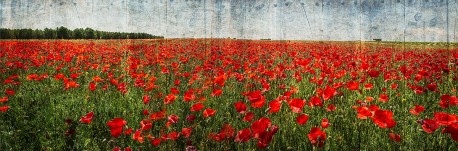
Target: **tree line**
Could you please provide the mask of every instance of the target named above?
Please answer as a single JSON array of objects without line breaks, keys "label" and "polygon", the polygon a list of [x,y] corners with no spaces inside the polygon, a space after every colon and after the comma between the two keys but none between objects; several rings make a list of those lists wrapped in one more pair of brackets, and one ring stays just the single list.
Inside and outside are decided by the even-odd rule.
[{"label": "tree line", "polygon": [[0,28],[0,39],[154,39],[163,38],[163,36],[157,36],[145,33],[138,33],[116,32],[111,32],[95,30],[90,28],[77,28],[73,30],[61,26],[55,29],[45,28],[44,30],[36,29],[35,30],[31,29],[16,29]]}]

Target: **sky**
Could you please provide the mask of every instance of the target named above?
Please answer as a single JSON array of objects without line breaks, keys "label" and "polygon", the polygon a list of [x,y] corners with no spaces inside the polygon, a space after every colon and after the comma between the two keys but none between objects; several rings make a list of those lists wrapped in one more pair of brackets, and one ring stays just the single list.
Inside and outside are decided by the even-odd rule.
[{"label": "sky", "polygon": [[0,0],[0,28],[25,28],[40,29],[64,26],[71,29],[87,27],[103,31],[142,32],[163,36],[167,38],[225,38],[229,37],[243,39],[316,40],[326,40],[347,41],[380,39],[388,41],[410,41],[457,42],[458,0]]}]

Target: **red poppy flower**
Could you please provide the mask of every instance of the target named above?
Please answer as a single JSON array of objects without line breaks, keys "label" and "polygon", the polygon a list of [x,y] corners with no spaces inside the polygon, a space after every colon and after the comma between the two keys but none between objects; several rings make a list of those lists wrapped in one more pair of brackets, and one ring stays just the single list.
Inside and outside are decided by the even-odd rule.
[{"label": "red poppy flower", "polygon": [[156,147],[159,146],[162,140],[161,138],[156,138],[152,140],[151,143],[152,145]]},{"label": "red poppy flower", "polygon": [[275,99],[276,100],[272,100],[270,103],[269,101],[269,109],[268,113],[274,113],[278,112],[281,108],[282,101],[279,99]]},{"label": "red poppy flower", "polygon": [[389,133],[389,135],[390,139],[394,141],[399,142],[401,141],[401,138],[399,134],[391,133]]},{"label": "red poppy flower", "polygon": [[220,132],[221,136],[224,136],[221,138],[225,139],[228,139],[233,137],[234,133],[234,131],[233,127],[229,124],[224,124],[223,127]]},{"label": "red poppy flower", "polygon": [[[91,79],[95,82],[102,82],[103,81],[99,76],[95,76]],[[62,73],[62,75],[63,75],[63,74]]]},{"label": "red poppy flower", "polygon": [[148,104],[149,103],[151,98],[150,97],[149,95],[144,95],[143,98],[143,102],[144,104]]},{"label": "red poppy flower", "polygon": [[269,131],[264,132],[260,135],[257,143],[257,147],[260,148],[265,148],[269,145],[271,141],[273,136],[278,130],[279,129],[278,126],[274,125],[275,126],[271,126]]},{"label": "red poppy flower", "polygon": [[132,137],[132,139],[138,141],[139,143],[143,143],[144,142],[144,138],[142,134],[141,135],[142,130],[140,129],[138,129],[134,134]]},{"label": "red poppy flower", "polygon": [[148,119],[144,119],[140,122],[141,130],[145,131],[151,129],[152,128],[152,124],[150,120]]},{"label": "red poppy flower", "polygon": [[385,103],[387,103],[389,99],[388,95],[386,94],[380,94],[379,101]]},{"label": "red poppy flower", "polygon": [[93,118],[94,112],[90,112],[88,113],[80,119],[80,122],[84,123],[89,124],[91,123]]},{"label": "red poppy flower", "polygon": [[456,96],[452,96],[445,94],[440,97],[441,98],[441,102],[440,100],[439,105],[443,108],[448,108],[450,106],[454,106],[458,105],[458,98]]},{"label": "red poppy flower", "polygon": [[185,92],[184,97],[184,101],[187,102],[191,101],[197,98],[196,97],[194,94],[194,90],[193,89],[189,89],[189,90]]},{"label": "red poppy flower", "polygon": [[373,97],[367,96],[366,99],[367,102],[371,102],[375,99]]},{"label": "red poppy flower", "polygon": [[338,94],[335,88],[329,86],[325,86],[327,87],[325,88],[323,93],[322,96],[325,102],[326,101],[330,99],[336,95]]},{"label": "red poppy flower", "polygon": [[168,105],[166,104],[172,104],[176,99],[178,97],[173,94],[170,94],[166,96],[164,100],[164,104]]},{"label": "red poppy flower", "polygon": [[242,121],[249,122],[251,122],[255,116],[253,112],[249,112],[247,113],[246,113]]},{"label": "red poppy flower", "polygon": [[357,115],[358,118],[361,119],[367,119],[367,117],[371,117],[373,115],[371,111],[370,112],[369,108],[362,106],[358,107],[357,106],[356,110],[358,114]]},{"label": "red poppy flower", "polygon": [[451,96],[449,102],[451,106],[457,106],[458,104],[458,97],[456,96]]},{"label": "red poppy flower", "polygon": [[171,88],[171,93],[174,94],[179,94],[181,92],[176,88]]},{"label": "red poppy flower", "polygon": [[129,128],[124,131],[124,135],[126,135],[126,136],[131,134],[133,130],[132,128]]},{"label": "red poppy flower", "polygon": [[309,118],[306,114],[302,114],[300,115],[296,118],[296,122],[301,125],[302,125],[306,124]]},{"label": "red poppy flower", "polygon": [[378,110],[374,112],[374,117],[373,115],[372,119],[376,125],[377,125],[381,128],[391,128],[395,126],[396,124],[396,123],[393,118],[393,113],[391,111],[387,110]]},{"label": "red poppy flower", "polygon": [[328,104],[327,108],[325,109],[329,112],[336,110],[336,106],[333,104]]},{"label": "red poppy flower", "polygon": [[189,114],[186,118],[186,120],[190,123],[192,123],[196,118],[196,116],[192,114],[190,116]]},{"label": "red poppy flower", "polygon": [[443,129],[442,133],[449,133],[451,135],[452,139],[456,141],[457,143],[458,141],[458,123],[453,123],[455,124],[452,124],[448,126]]},{"label": "red poppy flower", "polygon": [[121,151],[121,148],[117,147],[116,147],[111,150],[113,151]]},{"label": "red poppy flower", "polygon": [[201,103],[197,103],[193,105],[190,110],[192,112],[197,112],[203,109],[204,107],[205,106]]},{"label": "red poppy flower", "polygon": [[323,103],[319,97],[315,96],[314,96],[309,100],[311,101],[307,104],[312,108],[315,106],[323,107]]},{"label": "red poppy flower", "polygon": [[321,130],[320,128],[316,127],[312,127],[309,134],[308,133],[308,138],[309,140],[314,146],[323,147],[324,143],[324,142],[326,139],[326,133],[322,131]]},{"label": "red poppy flower", "polygon": [[26,79],[29,80],[37,80],[38,79],[38,75],[36,74],[31,74],[27,75]]},{"label": "red poppy flower", "polygon": [[3,106],[1,106],[0,109],[1,112],[5,112],[9,110],[8,109],[11,107],[7,105]]},{"label": "red poppy flower", "polygon": [[437,122],[438,123],[443,126],[447,126],[454,123],[458,122],[458,117],[454,114],[449,114],[442,112],[437,112],[435,113],[434,114],[434,118]]},{"label": "red poppy flower", "polygon": [[176,79],[174,82],[175,87],[176,86],[179,86],[181,82],[179,79]]},{"label": "red poppy flower", "polygon": [[170,73],[168,69],[166,67],[162,67],[161,72],[161,73],[165,74],[169,74]]},{"label": "red poppy flower", "polygon": [[9,95],[14,95],[15,93],[15,91],[13,89],[7,88],[5,91],[6,94]]},{"label": "red poppy flower", "polygon": [[210,109],[212,108],[208,108],[204,110],[203,113],[204,118],[206,118],[212,116],[216,113],[216,110]]},{"label": "red poppy flower", "polygon": [[142,112],[142,114],[146,116],[147,115],[149,115],[149,113],[147,109],[144,109]]},{"label": "red poppy flower", "polygon": [[168,116],[168,121],[173,124],[179,123],[178,122],[179,117],[177,115],[173,114],[172,114]]},{"label": "red poppy flower", "polygon": [[177,141],[180,136],[180,133],[173,131],[175,132],[171,132],[166,135],[166,139],[170,140],[174,140],[175,141],[176,139]]},{"label": "red poppy flower", "polygon": [[362,62],[360,66],[360,69],[363,70],[367,70],[369,68],[369,64],[365,62]]},{"label": "red poppy flower", "polygon": [[241,101],[237,102],[234,103],[234,104],[236,111],[242,114],[245,113],[246,109],[247,111],[247,106]]},{"label": "red poppy flower", "polygon": [[217,88],[213,89],[213,90],[211,94],[211,96],[218,96],[222,95],[223,90],[218,88]]},{"label": "red poppy flower", "polygon": [[160,120],[165,118],[166,111],[164,110],[157,112],[150,115],[150,119],[154,121]]},{"label": "red poppy flower", "polygon": [[373,84],[371,83],[366,84],[364,85],[364,89],[369,90],[373,88]]},{"label": "red poppy flower", "polygon": [[415,74],[414,80],[417,82],[423,79],[423,75],[419,74]]},{"label": "red poppy flower", "polygon": [[322,128],[326,128],[329,127],[330,124],[328,119],[327,118],[323,118],[321,124]]},{"label": "red poppy flower", "polygon": [[359,90],[359,82],[351,81],[349,82],[347,82],[347,88],[350,90]]},{"label": "red poppy flower", "polygon": [[122,132],[123,128],[123,126],[127,124],[127,121],[126,121],[121,118],[115,118],[113,119],[108,122],[107,121],[107,126],[111,127],[110,128],[111,135],[116,138],[120,136]]},{"label": "red poppy flower", "polygon": [[398,88],[398,84],[396,83],[392,83],[390,87],[392,88],[390,89],[396,90]]},{"label": "red poppy flower", "polygon": [[248,142],[250,140],[251,136],[251,130],[248,128],[238,131],[236,136],[235,137],[234,142]]},{"label": "red poppy flower", "polygon": [[437,84],[435,83],[431,83],[427,85],[428,90],[432,91],[436,91],[437,89]]},{"label": "red poppy flower", "polygon": [[369,70],[368,73],[370,77],[375,78],[379,76],[380,72],[376,70]]},{"label": "red poppy flower", "polygon": [[3,96],[5,97],[0,98],[0,103],[4,103],[8,101],[8,97],[7,96]]},{"label": "red poppy flower", "polygon": [[263,92],[271,90],[270,89],[270,84],[268,83],[263,83],[262,85],[263,89],[262,90]]},{"label": "red poppy flower", "polygon": [[436,120],[429,119],[426,119],[418,121],[421,125],[422,123],[422,127],[425,132],[430,133],[434,132],[434,131],[440,127],[439,123],[436,122]]},{"label": "red poppy flower", "polygon": [[410,113],[414,115],[419,116],[419,114],[425,110],[425,108],[423,106],[419,105],[415,105],[415,107],[409,110]]},{"label": "red poppy flower", "polygon": [[[121,92],[123,94],[127,93],[128,91],[125,83],[124,82],[120,82],[122,83],[117,84],[117,90]],[[76,86],[76,87],[80,87],[78,86],[80,85]],[[74,86],[69,86],[72,87]],[[72,80],[71,82],[73,82]]]},{"label": "red poppy flower", "polygon": [[376,111],[380,109],[377,105],[373,104],[369,106],[369,108],[372,112]]},{"label": "red poppy flower", "polygon": [[232,138],[234,134],[234,130],[230,124],[224,124],[222,129],[221,129],[219,133],[210,133],[208,137],[211,139],[220,142],[218,141],[226,140]]},{"label": "red poppy flower", "polygon": [[258,120],[252,123],[251,127],[250,127],[252,131],[253,137],[254,138],[259,138],[259,135],[264,132],[267,128],[271,126],[271,122],[269,118],[263,117]]},{"label": "red poppy flower", "polygon": [[75,73],[74,73],[70,75],[70,78],[75,79],[77,79],[79,75]]},{"label": "red poppy flower", "polygon": [[96,84],[94,82],[90,82],[88,87],[90,91],[95,91],[96,89]]},{"label": "red poppy flower", "polygon": [[225,85],[225,81],[227,78],[224,74],[223,75],[217,76],[214,81],[214,84],[219,85],[217,86],[223,87]]},{"label": "red poppy flower", "polygon": [[257,90],[252,92],[251,92],[247,94],[248,99],[251,103],[251,106],[254,108],[260,108],[264,106],[265,102],[265,97],[263,96],[261,91]]},{"label": "red poppy flower", "polygon": [[307,101],[302,99],[296,98],[294,99],[293,99],[288,102],[291,110],[293,111],[291,112],[298,113],[302,112],[302,110],[306,102]]},{"label": "red poppy flower", "polygon": [[192,128],[190,127],[188,128],[182,128],[181,134],[186,138],[190,137],[192,130]]}]

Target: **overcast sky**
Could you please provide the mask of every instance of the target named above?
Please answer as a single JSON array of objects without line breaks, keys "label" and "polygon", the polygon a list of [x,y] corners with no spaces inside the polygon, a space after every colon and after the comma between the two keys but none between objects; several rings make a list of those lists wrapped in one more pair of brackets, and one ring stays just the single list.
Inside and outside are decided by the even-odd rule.
[{"label": "overcast sky", "polygon": [[207,37],[258,39],[268,38],[273,39],[333,40],[371,40],[377,38],[392,41],[448,41],[457,42],[458,0],[341,0],[0,0],[0,28],[52,28],[63,26],[73,29],[90,27],[98,30],[130,32],[144,32],[169,38],[186,37],[196,38]]}]

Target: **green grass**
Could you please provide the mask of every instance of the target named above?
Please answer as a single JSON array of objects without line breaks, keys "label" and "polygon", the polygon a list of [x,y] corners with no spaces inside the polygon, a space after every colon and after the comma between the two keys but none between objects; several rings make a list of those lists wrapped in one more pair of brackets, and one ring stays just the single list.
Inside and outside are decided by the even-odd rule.
[{"label": "green grass", "polygon": [[[129,55],[142,59],[153,59],[144,54],[159,51],[161,45],[169,49],[181,47],[198,51],[187,54],[176,53],[177,57],[163,60],[167,63],[180,60],[178,56],[185,57],[192,56],[187,64],[180,64],[179,73],[192,72],[196,66],[213,59],[191,58],[200,53],[204,46],[199,40],[196,49],[186,41],[179,41],[162,44],[151,42],[128,43],[134,45],[147,44],[146,48],[139,48],[139,54],[123,53],[121,63],[112,66],[115,78],[123,74],[127,76],[118,81],[128,83],[128,92],[123,94],[116,90],[116,87],[110,84],[108,90],[101,90],[102,83],[95,91],[89,91],[88,86],[94,76],[100,76],[106,80],[107,74],[102,69],[90,70],[80,69],[81,74],[77,80],[81,87],[64,90],[62,80],[54,80],[54,74],[63,73],[69,77],[71,67],[85,68],[85,64],[77,64],[75,59],[59,71],[54,70],[58,64],[50,66],[45,65],[38,68],[32,67],[28,70],[18,69],[10,70],[1,62],[1,67],[8,70],[0,75],[0,79],[4,80],[15,73],[19,75],[20,85],[4,84],[0,86],[1,93],[7,88],[13,88],[16,92],[6,104],[11,107],[6,113],[0,113],[0,150],[110,150],[116,147],[131,147],[135,150],[184,150],[188,141],[199,150],[259,150],[256,146],[257,140],[253,139],[246,143],[236,143],[231,140],[219,142],[208,139],[210,132],[219,132],[223,124],[228,123],[237,131],[252,126],[247,122],[242,122],[243,116],[234,109],[233,102],[244,101],[250,106],[243,92],[262,89],[257,80],[247,78],[242,82],[238,82],[234,76],[227,79],[221,96],[211,97],[211,87],[204,82],[216,74],[210,70],[197,72],[201,79],[188,86],[190,77],[185,77],[160,73],[161,67],[157,64],[144,66],[139,70],[156,77],[159,88],[146,92],[141,88],[133,87],[134,81],[124,69],[128,67]],[[282,84],[298,88],[298,93],[293,94],[290,98],[302,98],[309,102],[311,97],[317,94],[316,89],[322,87],[308,81],[316,75],[305,73],[300,76],[304,79],[299,82],[292,78],[294,71],[286,71],[287,78],[283,79],[277,78],[269,81],[271,89],[263,94],[266,98],[266,105],[260,109],[248,108],[256,114],[254,120],[267,116],[273,124],[280,127],[267,149],[272,150],[414,150],[458,150],[458,143],[452,139],[449,134],[441,134],[443,127],[431,134],[427,134],[416,121],[420,119],[433,118],[433,113],[439,111],[457,114],[457,107],[440,108],[438,103],[442,94],[458,95],[451,89],[457,89],[458,82],[450,79],[456,76],[456,73],[440,76],[443,83],[439,84],[440,93],[430,92],[420,95],[415,94],[406,84],[414,82],[412,79],[384,82],[383,76],[366,80],[374,84],[374,89],[364,90],[360,93],[341,88],[337,91],[344,93],[323,103],[324,107],[309,108],[306,104],[302,112],[311,117],[305,125],[296,124],[296,118],[299,114],[292,112],[287,103],[283,101],[281,111],[268,115],[268,103],[287,91],[276,88]],[[113,138],[106,123],[117,116],[127,120],[127,128],[140,129],[140,121],[149,117],[141,114],[145,108],[151,113],[166,109],[167,115],[174,114],[180,117],[179,123],[165,128],[167,120],[153,121],[153,129],[143,132],[159,138],[161,134],[175,131],[180,132],[183,127],[193,127],[192,135],[188,138],[181,137],[176,141],[166,140],[158,147],[154,147],[147,138],[143,143],[135,142],[130,135]],[[357,112],[351,106],[357,106],[355,100],[363,100],[369,95],[376,99],[368,104],[377,104],[381,109],[393,111],[397,125],[390,129],[381,129],[370,119],[362,120],[357,118]],[[184,92],[190,88],[203,90],[202,97],[206,97],[205,107],[217,110],[215,116],[204,118],[201,112],[193,113],[189,109],[193,103],[183,102]],[[320,127],[320,123],[323,118],[328,118],[332,126],[326,129],[327,137],[323,148],[314,147],[308,139],[307,135],[312,127]],[[179,89],[178,99],[172,105],[163,105],[163,98],[155,98],[155,94],[162,93],[165,97],[173,86]],[[409,109],[417,104],[425,106],[426,110],[418,117],[409,113]],[[78,120],[90,111],[94,111],[94,118],[91,124],[83,124]],[[49,78],[38,81],[27,80],[26,75],[33,74],[49,74]],[[294,58],[276,58],[274,65],[271,70],[278,64],[290,65]],[[109,42],[97,42],[97,49],[104,47],[123,47],[126,43],[110,43],[106,46],[101,46]],[[398,143],[391,140],[387,134],[391,132],[400,134],[402,141]],[[389,94],[389,103],[379,103],[377,99],[381,93]],[[186,122],[186,115],[195,114],[197,118],[193,123]],[[145,106],[142,101],[143,95],[151,95],[151,102]],[[326,106],[331,103],[338,107],[334,112],[326,112]],[[340,79],[335,79],[333,83],[350,81],[349,73]],[[400,84],[398,90],[391,90],[389,86],[393,82]],[[378,53],[380,47],[368,44],[373,52]],[[64,135],[68,129],[75,129],[75,135]],[[228,57],[235,59],[241,58],[246,59],[251,57],[233,55]],[[182,83],[177,87],[172,83],[179,78]],[[289,50],[281,51],[286,53],[297,51],[290,45]],[[269,78],[259,72],[253,74],[262,78]],[[64,47],[63,53],[77,49]],[[214,67],[222,66],[222,61],[218,60]],[[258,64],[265,64],[266,60],[260,59]],[[246,84],[254,84],[254,88],[247,88]],[[386,87],[389,91],[381,92],[381,87]],[[303,56],[309,56],[308,53],[298,52]],[[67,119],[72,120],[70,124],[64,123]],[[94,55],[90,50],[84,53]],[[315,69],[318,75],[322,72],[318,69]],[[312,48],[317,52],[322,48]],[[244,73],[243,68],[236,72]],[[0,47],[0,51],[4,51],[5,47]],[[4,56],[3,62],[8,61]],[[96,62],[101,61],[93,57]],[[210,88],[203,89],[204,85]],[[69,42],[72,44],[81,42]],[[255,63],[251,67],[257,67]]]}]

